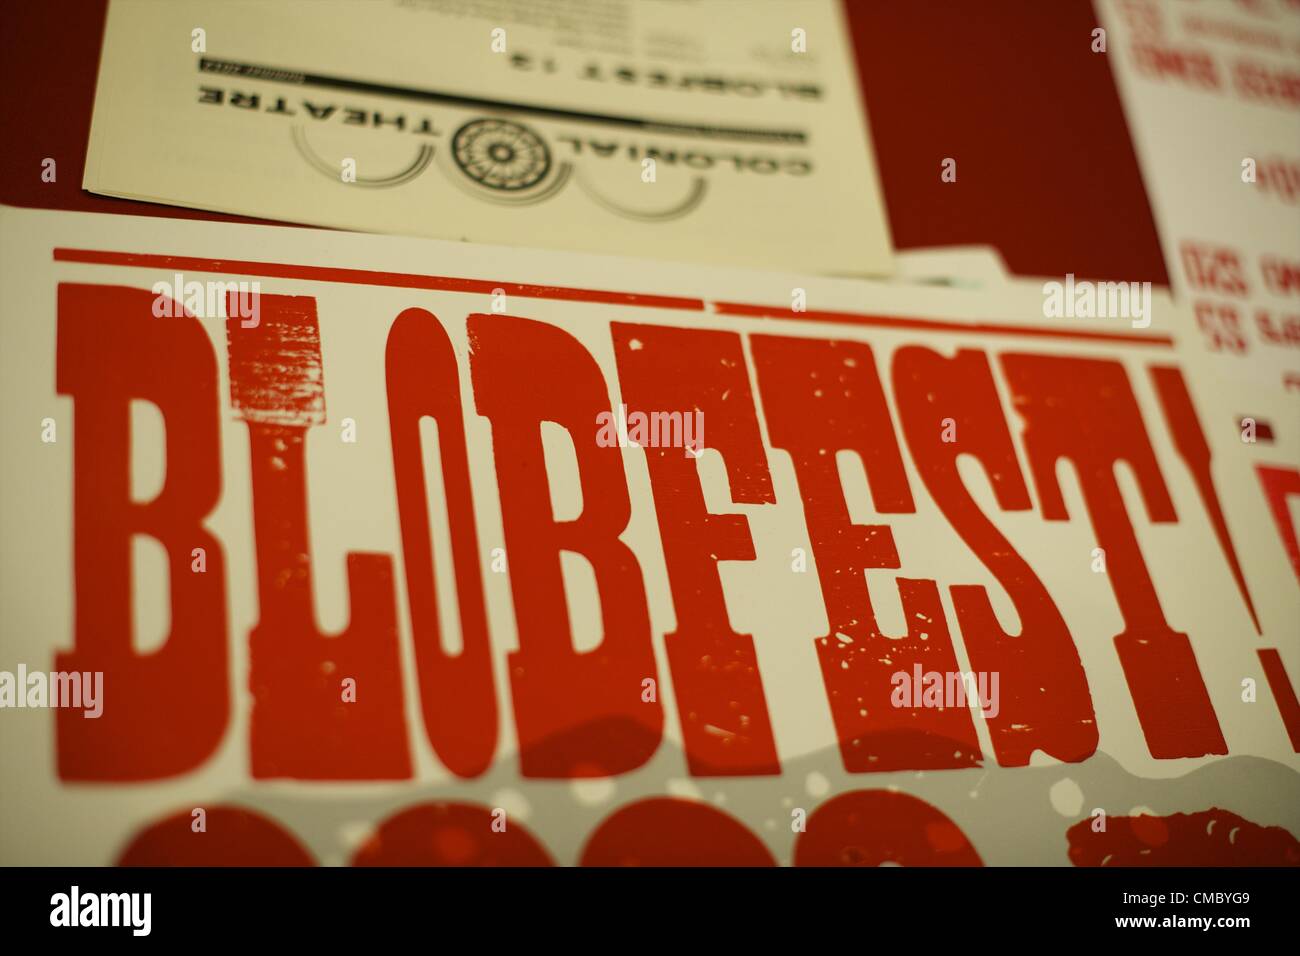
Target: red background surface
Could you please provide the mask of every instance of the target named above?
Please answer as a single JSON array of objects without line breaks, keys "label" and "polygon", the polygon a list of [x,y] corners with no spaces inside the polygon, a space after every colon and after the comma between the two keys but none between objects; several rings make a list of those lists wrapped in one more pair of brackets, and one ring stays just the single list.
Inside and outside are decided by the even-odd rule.
[{"label": "red background surface", "polygon": [[[1168,283],[1166,269],[1108,57],[1091,52],[1091,31],[1098,25],[1090,0],[846,0],[867,111],[895,244],[898,249],[986,243],[999,249],[1012,273]],[[95,212],[246,222],[258,220],[92,195],[81,188],[107,0],[40,0],[7,5],[0,42],[0,126],[5,142],[0,154],[0,203]],[[942,183],[939,167],[946,156],[957,160],[957,182]],[[57,182],[41,182],[42,159],[57,159]]]}]

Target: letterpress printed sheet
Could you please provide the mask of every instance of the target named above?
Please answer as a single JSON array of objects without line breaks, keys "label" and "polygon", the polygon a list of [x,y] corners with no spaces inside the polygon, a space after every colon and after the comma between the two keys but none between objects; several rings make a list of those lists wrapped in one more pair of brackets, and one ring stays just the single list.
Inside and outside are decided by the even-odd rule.
[{"label": "letterpress printed sheet", "polygon": [[970,288],[886,284],[347,233],[3,209],[0,215],[0,434],[6,454],[0,514],[0,740],[0,855],[5,863],[246,862],[674,862],[1079,864],[1295,861],[1300,802],[1296,688],[1300,594],[1295,538],[1300,429],[1293,404],[1257,405],[1273,432],[1244,443],[1216,382],[1199,380],[1186,360],[1187,309],[1156,292],[1144,329],[1127,319],[1045,318],[1042,280]]}]

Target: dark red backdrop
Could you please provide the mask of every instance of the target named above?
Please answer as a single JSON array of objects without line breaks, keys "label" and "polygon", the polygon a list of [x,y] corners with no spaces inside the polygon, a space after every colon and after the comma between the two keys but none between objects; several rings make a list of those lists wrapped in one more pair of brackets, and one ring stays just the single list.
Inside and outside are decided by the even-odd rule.
[{"label": "dark red backdrop", "polygon": [[[1013,273],[1168,283],[1148,201],[1107,58],[1091,52],[1091,31],[1098,25],[1090,0],[847,0],[866,104],[896,247],[901,248],[978,243],[997,246]],[[22,206],[229,221],[255,220],[90,195],[80,188],[107,0],[44,0],[7,5],[0,47],[0,134],[0,202]],[[940,165],[945,156],[957,159],[957,183],[941,183]],[[43,158],[57,159],[58,181],[40,181]]]}]

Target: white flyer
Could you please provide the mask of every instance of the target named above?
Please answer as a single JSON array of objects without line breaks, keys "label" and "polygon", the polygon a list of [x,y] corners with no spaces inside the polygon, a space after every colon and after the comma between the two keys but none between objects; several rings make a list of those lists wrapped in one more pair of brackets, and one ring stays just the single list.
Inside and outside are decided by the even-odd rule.
[{"label": "white flyer", "polygon": [[842,12],[835,0],[665,3],[624,0],[334,0],[204,3],[193,0],[113,0],[108,14],[84,184],[93,193],[355,230],[828,274],[887,275],[892,269],[890,239]]},{"label": "white flyer", "polygon": [[1254,3],[1175,3],[1162,0],[1100,0],[1097,11],[1108,32],[1111,59],[1162,242],[1173,291],[1191,306],[1190,341],[1198,340],[1215,374],[1248,385],[1264,382],[1278,389],[1300,389],[1300,6],[1283,0],[1260,0]]}]

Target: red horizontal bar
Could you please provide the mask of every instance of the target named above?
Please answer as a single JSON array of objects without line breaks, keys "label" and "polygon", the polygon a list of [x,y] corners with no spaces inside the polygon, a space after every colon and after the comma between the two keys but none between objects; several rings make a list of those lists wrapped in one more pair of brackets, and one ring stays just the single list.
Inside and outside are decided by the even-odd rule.
[{"label": "red horizontal bar", "polygon": [[762,318],[827,322],[862,326],[951,333],[971,333],[1028,337],[1062,338],[1078,340],[1116,342],[1127,344],[1171,348],[1175,343],[1170,335],[1028,327],[1010,324],[914,318],[833,311],[794,311],[790,308],[727,302],[712,302],[714,310],[717,314]]},{"label": "red horizontal bar", "polygon": [[[54,249],[53,257],[56,261],[306,280],[390,287],[487,294],[499,289],[519,297],[592,302],[704,312],[704,299],[451,277],[238,260],[61,248]],[[712,302],[714,313],[723,315],[825,322],[862,326],[950,333],[982,334],[1098,341],[1170,348],[1175,344],[1170,335],[1028,327],[999,323],[913,318],[833,311],[794,312],[790,308],[731,302]]]},{"label": "red horizontal bar", "polygon": [[56,248],[52,257],[57,261],[279,278],[296,279],[388,287],[491,294],[497,289],[519,297],[590,302],[696,311],[704,311],[703,299],[450,277],[265,262],[78,249]]}]

